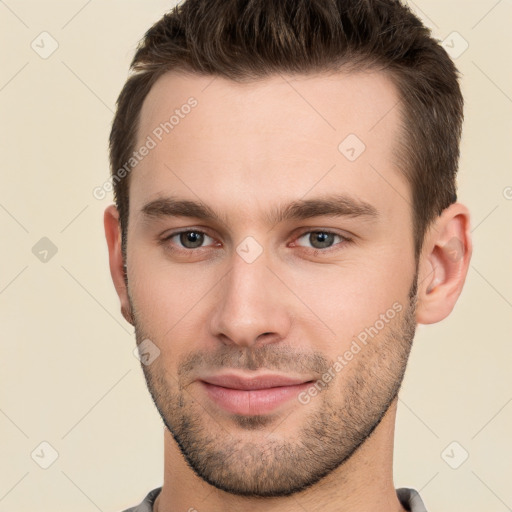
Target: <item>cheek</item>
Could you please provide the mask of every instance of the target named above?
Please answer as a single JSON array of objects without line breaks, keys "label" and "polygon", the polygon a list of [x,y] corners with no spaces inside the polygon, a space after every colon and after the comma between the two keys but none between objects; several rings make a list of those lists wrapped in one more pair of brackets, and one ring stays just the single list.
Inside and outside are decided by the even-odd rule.
[{"label": "cheek", "polygon": [[405,309],[410,284],[408,271],[400,270],[390,261],[384,262],[381,257],[380,261],[369,261],[364,264],[325,265],[295,271],[293,276],[294,290],[304,304],[299,306],[302,313],[297,316],[302,330],[309,332],[309,339],[315,340],[316,349],[328,351],[333,358],[350,345],[352,339],[379,320],[381,314],[385,314],[391,309],[399,307],[397,303]]},{"label": "cheek", "polygon": [[165,339],[182,330],[195,315],[195,307],[206,298],[208,293],[214,286],[216,281],[212,272],[206,272],[195,265],[173,265],[161,258],[152,258],[148,255],[132,256],[129,277],[129,288],[139,322],[147,333],[158,339]]}]

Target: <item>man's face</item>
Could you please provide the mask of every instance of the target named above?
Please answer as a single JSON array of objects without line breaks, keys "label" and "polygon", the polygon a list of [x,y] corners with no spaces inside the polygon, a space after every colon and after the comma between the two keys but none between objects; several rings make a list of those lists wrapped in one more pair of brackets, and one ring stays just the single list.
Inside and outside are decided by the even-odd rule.
[{"label": "man's face", "polygon": [[[127,255],[128,289],[138,344],[147,339],[161,351],[157,359],[143,367],[150,392],[165,423],[192,469],[208,483],[234,494],[260,496],[286,495],[311,485],[345,462],[372,432],[395,399],[402,379],[415,330],[416,268],[413,247],[411,191],[393,163],[400,122],[395,87],[378,72],[307,77],[276,76],[257,83],[239,85],[221,78],[168,74],[159,79],[147,97],[142,110],[136,149],[145,144],[151,148],[131,172]],[[256,391],[255,381],[244,381],[251,390],[240,390],[240,383],[205,383],[228,375],[247,379],[269,374],[289,377],[298,385]],[[205,217],[182,201],[198,203],[215,216]],[[183,107],[192,96],[197,103],[191,108]],[[171,128],[161,128],[175,113]],[[260,387],[272,385],[259,380]]]}]

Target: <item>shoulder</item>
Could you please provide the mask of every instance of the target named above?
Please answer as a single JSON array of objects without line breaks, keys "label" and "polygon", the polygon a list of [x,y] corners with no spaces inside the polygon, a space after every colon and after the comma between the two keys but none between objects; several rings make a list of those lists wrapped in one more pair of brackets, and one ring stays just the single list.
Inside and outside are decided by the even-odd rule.
[{"label": "shoulder", "polygon": [[156,498],[160,492],[162,488],[158,487],[149,492],[142,502],[135,506],[125,510],[122,512],[152,512],[154,502]]},{"label": "shoulder", "polygon": [[422,499],[419,494],[415,489],[409,488],[400,488],[396,490],[398,498],[400,502],[408,511],[413,512],[427,512],[424,504]]}]

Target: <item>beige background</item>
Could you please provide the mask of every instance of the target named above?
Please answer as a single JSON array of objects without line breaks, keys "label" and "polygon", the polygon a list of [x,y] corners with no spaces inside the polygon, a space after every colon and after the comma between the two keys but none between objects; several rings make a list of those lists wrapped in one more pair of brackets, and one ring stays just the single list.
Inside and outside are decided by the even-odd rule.
[{"label": "beige background", "polygon": [[[0,272],[1,349],[0,356],[0,511],[116,511],[137,504],[149,490],[162,484],[163,455],[161,422],[146,389],[139,363],[132,353],[135,345],[131,327],[123,320],[108,269],[101,214],[112,199],[96,200],[91,191],[108,179],[107,142],[114,103],[126,77],[130,60],[140,36],[174,3],[161,0],[70,0],[66,1],[0,0],[0,80],[1,158],[0,219],[2,246]],[[418,0],[410,3],[438,38],[453,41],[454,51],[461,52],[464,40],[450,34],[455,31],[470,45],[455,61],[463,74],[462,86],[467,105],[459,183],[459,199],[470,207],[475,250],[465,289],[451,316],[437,325],[419,327],[401,398],[397,422],[395,485],[419,489],[430,512],[454,510],[467,512],[512,510],[512,381],[510,367],[512,352],[512,171],[512,64],[512,0]],[[45,236],[58,248],[43,263],[31,250]],[[59,46],[46,60],[31,48],[32,40],[40,53],[51,49],[52,39],[38,34],[46,30]],[[43,441],[58,451],[58,459],[45,470],[39,465],[51,462],[51,449]],[[460,462],[466,450],[470,456],[457,470],[449,467]]]}]

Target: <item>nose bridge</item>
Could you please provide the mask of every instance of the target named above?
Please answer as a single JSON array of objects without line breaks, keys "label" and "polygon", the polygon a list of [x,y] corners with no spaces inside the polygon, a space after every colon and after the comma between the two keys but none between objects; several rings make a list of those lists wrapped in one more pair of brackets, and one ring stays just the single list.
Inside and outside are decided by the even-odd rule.
[{"label": "nose bridge", "polygon": [[285,337],[290,326],[289,310],[285,307],[279,282],[267,267],[269,260],[263,252],[254,260],[246,259],[243,252],[237,252],[232,255],[231,269],[219,284],[218,297],[211,325],[212,333],[226,343],[248,346],[276,341]]}]

